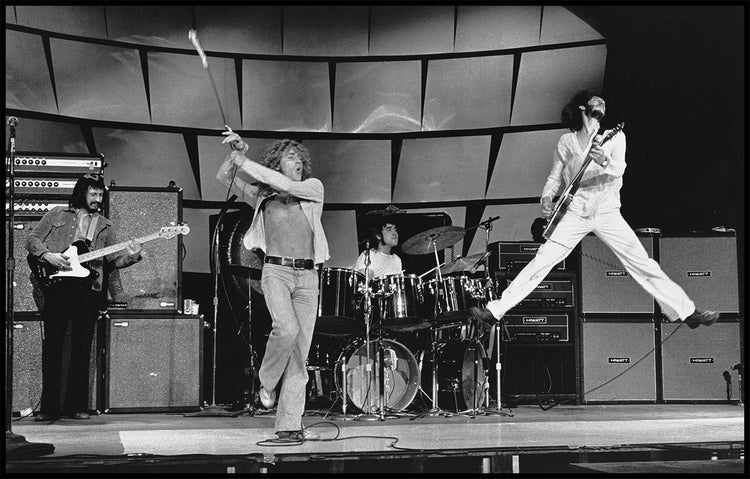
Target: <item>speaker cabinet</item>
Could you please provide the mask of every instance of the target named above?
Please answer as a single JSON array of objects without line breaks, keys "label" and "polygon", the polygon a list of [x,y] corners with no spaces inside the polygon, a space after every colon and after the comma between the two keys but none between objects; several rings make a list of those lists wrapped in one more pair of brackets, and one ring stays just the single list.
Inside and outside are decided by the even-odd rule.
[{"label": "speaker cabinet", "polygon": [[[37,312],[42,310],[44,305],[44,299],[39,284],[31,273],[26,259],[27,253],[25,246],[26,241],[30,233],[38,222],[36,221],[14,221],[13,243],[15,263],[14,278],[14,291],[13,295],[14,305],[13,307],[15,312]],[[5,225],[5,253],[4,257],[7,258],[8,246],[8,240],[7,233],[8,223],[6,220]]]},{"label": "speaker cabinet", "polygon": [[202,379],[203,317],[187,315],[182,316],[130,315],[112,313],[107,321],[105,360],[104,412],[136,412],[186,410],[196,410],[202,406]]},{"label": "speaker cabinet", "polygon": [[585,320],[581,323],[582,327],[582,396],[584,402],[597,402],[641,401],[656,402],[656,363],[654,347],[654,324],[649,319],[647,322],[606,320],[596,321]]},{"label": "speaker cabinet", "polygon": [[698,401],[702,400],[719,401],[727,401],[727,383],[724,377],[724,371],[730,373],[731,389],[731,399],[736,400],[741,399],[736,371],[732,370],[733,366],[742,362],[740,346],[740,322],[736,319],[721,320],[708,328],[702,327],[694,330],[678,323],[662,323],[662,368],[663,400],[668,401]]},{"label": "speaker cabinet", "polygon": [[[571,343],[545,344],[527,344],[510,342],[502,352],[504,357],[501,372],[501,394],[505,396],[548,395],[577,395],[576,380],[575,349]],[[495,354],[488,360],[492,366],[490,370],[490,391],[494,391],[496,384],[494,370]]]},{"label": "speaker cabinet", "polygon": [[[179,235],[170,239],[159,238],[143,244],[143,260],[127,268],[111,271],[109,275],[109,291],[111,298],[126,310],[152,313],[156,311],[175,314],[181,309],[182,296],[181,291],[182,261],[180,253],[183,238]],[[108,217],[114,222],[118,242],[155,233],[171,222],[182,222],[182,188],[142,188],[109,186],[107,190]]]},{"label": "speaker cabinet", "polygon": [[735,236],[723,235],[714,236],[663,237],[660,241],[660,262],[664,271],[675,281],[680,284],[688,295],[700,309],[714,310],[723,313],[739,314],[739,300],[737,246]]},{"label": "speaker cabinet", "polygon": [[[15,320],[13,326],[13,397],[12,410],[15,414],[28,409],[35,411],[39,411],[43,383],[42,378],[42,344],[44,336],[43,325],[37,314],[23,319]],[[98,333],[101,329],[101,321],[98,320],[92,341],[89,370],[89,411],[98,411],[100,380],[101,375]],[[71,329],[67,329],[63,344],[61,395],[60,405],[64,403],[64,397],[70,357]]]},{"label": "speaker cabinet", "polygon": [[[642,313],[652,314],[654,310],[654,299],[633,280],[611,250],[595,235],[591,234],[584,237],[581,243],[581,310],[584,314],[613,313]],[[650,236],[638,236],[650,258],[653,257],[654,245],[654,237]]]},{"label": "speaker cabinet", "polygon": [[15,413],[27,410],[39,411],[42,388],[42,342],[43,334],[41,321],[37,319],[17,320],[13,322],[13,381],[12,385],[13,389],[12,410]]}]

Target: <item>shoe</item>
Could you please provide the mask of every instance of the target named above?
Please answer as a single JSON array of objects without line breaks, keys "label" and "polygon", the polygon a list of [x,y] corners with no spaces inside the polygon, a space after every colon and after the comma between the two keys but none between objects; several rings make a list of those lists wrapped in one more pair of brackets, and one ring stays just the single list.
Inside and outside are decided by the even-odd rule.
[{"label": "shoe", "polygon": [[46,422],[54,420],[58,418],[45,413],[39,413],[34,419],[35,422]]},{"label": "shoe", "polygon": [[716,322],[719,316],[718,312],[709,310],[705,311],[701,311],[696,309],[692,314],[683,320],[685,324],[687,324],[689,328],[694,329],[702,324],[706,326],[710,326]]},{"label": "shoe", "polygon": [[69,416],[71,419],[82,420],[90,419],[90,417],[89,413],[85,412],[79,412]]},{"label": "shoe", "polygon": [[270,391],[261,385],[259,395],[261,403],[266,409],[272,409],[276,402],[276,394],[275,390]]},{"label": "shoe", "polygon": [[286,440],[293,441],[307,441],[318,440],[320,439],[320,435],[311,431],[308,429],[302,429],[304,430],[290,431],[280,431],[276,432],[278,439],[286,441]]},{"label": "shoe", "polygon": [[490,311],[489,309],[482,307],[471,307],[469,310],[473,318],[478,321],[486,324],[490,326],[497,324],[499,321]]}]

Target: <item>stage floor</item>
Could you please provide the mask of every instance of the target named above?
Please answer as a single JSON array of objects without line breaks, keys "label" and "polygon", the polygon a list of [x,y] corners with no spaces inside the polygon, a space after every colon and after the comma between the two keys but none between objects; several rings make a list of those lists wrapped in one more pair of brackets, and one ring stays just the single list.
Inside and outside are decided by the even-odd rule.
[{"label": "stage floor", "polygon": [[224,417],[189,417],[174,413],[124,414],[103,414],[87,420],[62,419],[49,423],[35,423],[32,418],[15,419],[12,431],[24,436],[27,441],[54,444],[54,453],[36,459],[51,460],[85,456],[89,459],[96,456],[125,457],[204,455],[245,457],[263,465],[273,465],[279,462],[333,459],[343,460],[356,457],[383,458],[388,456],[421,457],[456,455],[476,455],[519,454],[535,452],[586,451],[647,448],[675,444],[716,444],[719,449],[744,449],[744,407],[726,404],[642,404],[638,405],[559,405],[546,411],[537,406],[525,405],[511,410],[512,416],[480,415],[473,417],[462,416],[406,417],[370,422],[356,421],[333,414],[327,417],[311,412],[304,417],[304,424],[320,435],[322,440],[299,443],[269,444],[262,441],[275,437],[272,413],[259,411],[254,416]]}]

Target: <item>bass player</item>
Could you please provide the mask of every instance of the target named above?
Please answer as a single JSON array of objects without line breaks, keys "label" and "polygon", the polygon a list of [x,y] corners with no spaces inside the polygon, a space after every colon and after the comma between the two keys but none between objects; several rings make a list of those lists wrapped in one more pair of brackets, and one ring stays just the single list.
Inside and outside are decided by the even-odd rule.
[{"label": "bass player", "polygon": [[[75,419],[89,419],[88,406],[89,369],[91,345],[99,310],[105,305],[106,298],[102,290],[103,267],[124,268],[141,260],[141,244],[131,239],[124,252],[113,253],[89,264],[93,271],[86,279],[70,278],[62,279],[55,284],[43,288],[44,304],[41,314],[43,322],[44,338],[42,344],[42,393],[39,413],[35,421],[51,421],[63,416]],[[31,232],[26,243],[28,254],[47,264],[53,269],[64,271],[72,270],[69,258],[63,253],[71,244],[81,241],[89,244],[91,249],[99,249],[116,244],[114,224],[99,213],[104,191],[103,179],[100,175],[86,174],[76,182],[67,207],[56,207],[47,212]],[[63,345],[67,328],[71,328],[71,342],[70,361],[67,378],[61,377],[63,360]],[[65,396],[60,398],[64,389]]]}]

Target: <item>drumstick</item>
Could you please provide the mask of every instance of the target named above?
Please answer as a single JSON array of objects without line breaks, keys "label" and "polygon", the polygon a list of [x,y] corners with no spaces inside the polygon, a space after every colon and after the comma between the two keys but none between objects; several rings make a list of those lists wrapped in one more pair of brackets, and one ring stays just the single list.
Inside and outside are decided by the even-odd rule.
[{"label": "drumstick", "polygon": [[223,122],[225,127],[229,128],[224,112],[216,84],[208,64],[206,55],[198,40],[197,31],[190,28],[188,36],[193,45],[197,51],[201,59],[204,68],[207,72],[211,81],[212,87],[219,107]]}]

